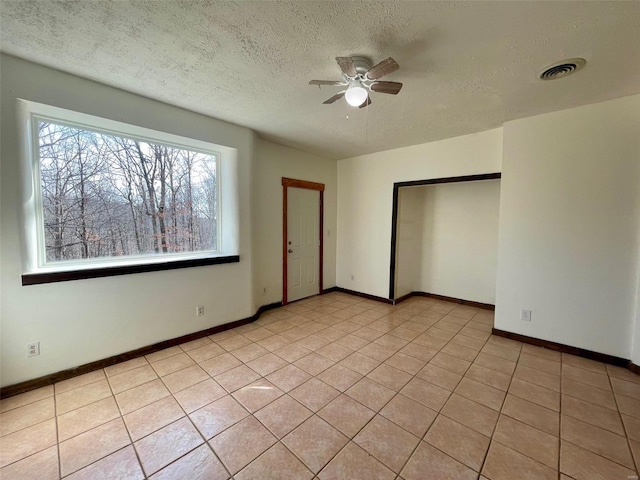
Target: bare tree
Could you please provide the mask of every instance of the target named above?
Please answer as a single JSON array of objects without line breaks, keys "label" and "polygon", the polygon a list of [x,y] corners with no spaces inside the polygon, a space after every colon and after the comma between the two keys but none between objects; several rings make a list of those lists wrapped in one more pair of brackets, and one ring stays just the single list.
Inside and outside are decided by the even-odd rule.
[{"label": "bare tree", "polygon": [[175,147],[89,131],[48,122],[39,122],[41,186],[47,259],[51,261],[137,254],[162,254],[214,249],[217,237],[217,174],[215,157]]}]

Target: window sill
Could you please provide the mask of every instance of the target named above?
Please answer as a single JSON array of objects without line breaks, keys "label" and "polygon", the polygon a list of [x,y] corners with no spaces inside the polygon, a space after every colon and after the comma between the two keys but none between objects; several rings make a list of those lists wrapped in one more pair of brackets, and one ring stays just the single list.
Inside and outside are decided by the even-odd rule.
[{"label": "window sill", "polygon": [[24,286],[67,281],[106,277],[168,270],[213,265],[231,263],[238,263],[240,259],[239,255],[210,257],[182,260],[161,262],[145,264],[116,266],[110,267],[101,267],[78,270],[48,272],[24,274],[22,276],[22,285]]}]

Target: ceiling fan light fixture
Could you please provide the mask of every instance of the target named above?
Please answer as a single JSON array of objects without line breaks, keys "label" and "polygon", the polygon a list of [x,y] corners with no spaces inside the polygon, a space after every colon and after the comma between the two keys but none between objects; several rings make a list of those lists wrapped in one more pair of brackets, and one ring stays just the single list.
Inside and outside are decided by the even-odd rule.
[{"label": "ceiling fan light fixture", "polygon": [[358,107],[366,101],[368,97],[368,93],[366,89],[359,83],[354,82],[350,85],[345,94],[345,98],[348,104],[354,107]]},{"label": "ceiling fan light fixture", "polygon": [[322,104],[333,104],[344,97],[349,106],[364,108],[371,105],[371,92],[394,95],[398,94],[402,87],[402,83],[390,81],[378,81],[382,77],[396,71],[399,67],[396,61],[390,57],[373,66],[367,58],[359,56],[335,57],[342,73],[342,80],[310,80],[309,85],[346,86],[347,88],[325,100]]}]

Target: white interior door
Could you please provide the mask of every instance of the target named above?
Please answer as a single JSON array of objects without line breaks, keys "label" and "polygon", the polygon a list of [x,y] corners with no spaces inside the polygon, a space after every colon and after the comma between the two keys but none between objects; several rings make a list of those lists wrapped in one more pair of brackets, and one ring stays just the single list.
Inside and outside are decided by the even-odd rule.
[{"label": "white interior door", "polygon": [[292,187],[288,187],[287,194],[287,300],[292,301],[319,294],[319,191]]}]

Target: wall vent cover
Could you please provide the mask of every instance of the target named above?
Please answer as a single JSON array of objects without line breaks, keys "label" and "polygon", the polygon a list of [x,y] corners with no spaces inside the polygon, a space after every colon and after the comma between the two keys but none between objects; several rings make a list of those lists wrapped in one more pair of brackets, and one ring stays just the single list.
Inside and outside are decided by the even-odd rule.
[{"label": "wall vent cover", "polygon": [[572,59],[564,60],[551,65],[545,68],[538,76],[539,79],[544,80],[553,80],[565,77],[574,73],[584,67],[586,61],[581,58],[574,58]]}]

